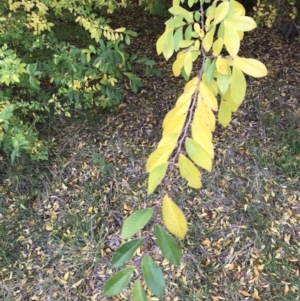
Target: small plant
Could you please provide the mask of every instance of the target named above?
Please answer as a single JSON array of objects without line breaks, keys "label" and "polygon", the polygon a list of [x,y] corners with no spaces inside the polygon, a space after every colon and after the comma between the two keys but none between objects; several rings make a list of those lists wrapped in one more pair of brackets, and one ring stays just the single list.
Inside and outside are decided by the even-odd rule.
[{"label": "small plant", "polygon": [[[0,40],[3,45],[0,50],[0,84],[7,87],[0,95],[0,145],[6,153],[11,153],[11,163],[23,153],[28,153],[32,160],[47,160],[47,146],[45,142],[38,139],[38,129],[37,124],[45,123],[50,115],[64,115],[71,118],[73,110],[87,110],[97,107],[105,108],[118,104],[122,99],[124,89],[119,82],[128,82],[128,86],[136,93],[142,85],[142,79],[134,72],[140,64],[144,69],[144,76],[160,75],[160,71],[155,68],[155,62],[146,58],[128,54],[124,48],[131,43],[131,38],[138,35],[134,32],[123,27],[114,29],[109,26],[110,20],[96,15],[92,9],[105,7],[110,13],[115,6],[110,3],[90,2],[88,7],[70,3],[53,2],[50,6],[41,1],[36,6],[29,3],[15,2],[0,6],[2,12],[8,10],[12,18],[1,18],[4,25],[0,32]],[[73,33],[79,27],[81,40],[69,35],[64,37],[64,28],[59,17],[63,7],[70,11],[64,15],[66,19],[66,28],[71,22]],[[82,46],[82,41],[90,43]]]}]

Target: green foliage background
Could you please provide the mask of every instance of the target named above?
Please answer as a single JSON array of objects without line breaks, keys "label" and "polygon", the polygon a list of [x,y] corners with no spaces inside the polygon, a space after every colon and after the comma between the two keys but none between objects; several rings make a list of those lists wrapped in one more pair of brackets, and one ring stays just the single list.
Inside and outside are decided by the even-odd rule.
[{"label": "green foliage background", "polygon": [[70,117],[79,110],[89,110],[98,107],[103,109],[118,104],[122,99],[125,84],[135,92],[142,86],[141,77],[135,74],[135,70],[138,65],[144,66],[144,76],[160,75],[160,71],[154,68],[155,62],[144,57],[139,57],[135,54],[126,53],[126,45],[131,44],[131,38],[137,36],[136,32],[122,28],[114,30],[110,26],[110,19],[103,16],[119,7],[124,7],[127,3],[104,1],[90,1],[81,6],[75,1],[45,1],[29,2],[13,1],[3,1],[0,5],[1,22],[0,39],[2,46],[0,50],[0,81],[2,88],[0,94],[1,117],[0,122],[0,145],[6,152],[10,153],[12,162],[24,152],[28,153],[32,160],[47,160],[47,141],[40,141],[38,134],[40,126],[53,115],[62,115]]}]

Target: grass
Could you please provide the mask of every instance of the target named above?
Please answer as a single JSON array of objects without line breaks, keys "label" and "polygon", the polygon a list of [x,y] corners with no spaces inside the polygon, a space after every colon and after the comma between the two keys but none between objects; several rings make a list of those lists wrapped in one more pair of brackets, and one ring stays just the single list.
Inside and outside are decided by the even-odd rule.
[{"label": "grass", "polygon": [[[278,173],[285,174],[292,178],[296,178],[300,176],[300,132],[298,124],[288,120],[282,120],[279,115],[275,114],[266,114],[262,113],[261,119],[263,124],[267,127],[268,130],[267,135],[271,137],[269,150],[267,154],[257,155],[256,159],[261,167],[265,168],[268,166],[273,165]],[[271,141],[274,139],[276,141]]]},{"label": "grass", "polygon": [[[108,120],[99,119],[85,121],[81,119],[66,122],[62,133],[58,128],[54,133],[59,133],[52,157],[48,163],[14,166],[6,165],[1,192],[2,196],[0,233],[1,273],[0,295],[3,300],[22,300],[26,299],[47,300],[85,300],[93,297],[97,300],[107,300],[100,296],[104,283],[113,272],[108,266],[112,253],[122,243],[119,236],[122,220],[135,208],[141,208],[145,202],[152,202],[146,195],[145,177],[143,172],[147,143],[136,143],[132,135],[122,134],[118,129],[125,119],[114,120],[113,127],[99,133]],[[263,118],[259,121],[268,138],[266,144],[253,132],[249,138],[233,134],[230,130],[223,132],[217,146],[218,154],[213,173],[203,175],[204,188],[199,191],[186,189],[184,183],[179,181],[173,190],[177,200],[188,216],[190,227],[188,237],[182,244],[184,254],[181,267],[174,269],[166,268],[167,287],[165,300],[188,300],[259,300],[299,300],[299,227],[298,218],[300,210],[297,189],[298,185],[292,165],[279,166],[275,156],[284,144],[289,145],[289,162],[295,162],[293,141],[297,132],[296,128],[283,128],[276,119]],[[129,290],[115,300],[131,300]],[[66,133],[73,132],[72,140]],[[88,135],[82,133],[83,127]],[[263,151],[255,152],[259,148]]]}]

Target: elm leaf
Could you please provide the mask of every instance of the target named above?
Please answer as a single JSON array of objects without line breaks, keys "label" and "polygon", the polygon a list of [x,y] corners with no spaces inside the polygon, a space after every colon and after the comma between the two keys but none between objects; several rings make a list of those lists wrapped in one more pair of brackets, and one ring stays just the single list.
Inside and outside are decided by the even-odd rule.
[{"label": "elm leaf", "polygon": [[134,239],[124,244],[116,250],[112,258],[112,268],[116,268],[121,266],[123,265],[130,260],[137,249],[143,244],[144,240],[145,239]]},{"label": "elm leaf", "polygon": [[134,270],[134,268],[130,267],[121,270],[111,277],[106,283],[104,287],[103,294],[105,296],[111,296],[119,294],[126,286],[129,282],[132,274]]},{"label": "elm leaf", "polygon": [[145,209],[139,210],[130,215],[125,221],[123,225],[121,235],[123,239],[126,239],[131,237],[132,236],[144,227],[150,219],[152,217],[154,210],[153,208],[147,208]]},{"label": "elm leaf", "polygon": [[179,265],[181,257],[181,252],[178,246],[175,241],[163,228],[159,226],[155,226],[155,235],[157,239],[157,243],[161,250],[164,257],[171,263],[175,265]]},{"label": "elm leaf", "polygon": [[142,273],[148,288],[155,295],[160,299],[163,297],[165,285],[165,280],[161,269],[153,260],[150,256],[146,254],[143,257],[141,264]]}]

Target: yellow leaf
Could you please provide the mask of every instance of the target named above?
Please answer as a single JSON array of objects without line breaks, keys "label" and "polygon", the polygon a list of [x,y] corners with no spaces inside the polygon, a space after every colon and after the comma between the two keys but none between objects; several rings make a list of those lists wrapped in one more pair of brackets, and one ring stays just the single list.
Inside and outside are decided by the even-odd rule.
[{"label": "yellow leaf", "polygon": [[207,17],[205,21],[205,30],[208,31],[208,30],[211,26],[210,27],[211,23],[212,19],[213,21],[213,15],[207,15]]},{"label": "yellow leaf", "polygon": [[196,84],[193,91],[193,89],[192,89],[183,93],[177,100],[176,105],[177,106],[179,106],[187,102],[191,103],[191,98],[194,93],[196,89]]},{"label": "yellow leaf", "polygon": [[250,17],[244,16],[237,16],[235,15],[230,18],[226,19],[226,23],[230,23],[237,31],[249,31],[257,27],[257,25],[255,21]]},{"label": "yellow leaf", "polygon": [[244,32],[242,31],[238,31],[238,33],[240,40],[242,40],[244,36]]},{"label": "yellow leaf", "polygon": [[192,53],[190,52],[188,52],[185,57],[184,64],[184,69],[187,76],[189,77],[193,67]]},{"label": "yellow leaf", "polygon": [[290,234],[284,234],[284,239],[285,243],[290,244],[290,240],[291,236]]},{"label": "yellow leaf", "polygon": [[45,229],[48,231],[52,231],[53,229],[53,225],[49,222],[47,222],[45,226]]},{"label": "yellow leaf", "polygon": [[233,0],[230,0],[230,3],[233,5],[234,9],[234,13],[235,15],[244,16],[246,13],[245,9],[243,5],[237,1]]},{"label": "yellow leaf", "polygon": [[212,159],[210,155],[201,147],[202,146],[193,140],[194,139],[187,138],[185,141],[185,147],[188,154],[191,159],[194,163],[210,172],[212,168]]},{"label": "yellow leaf", "polygon": [[199,78],[197,77],[195,77],[189,81],[185,86],[184,88],[184,92],[188,92],[193,94],[196,90],[198,82],[199,82]]},{"label": "yellow leaf", "polygon": [[201,81],[200,84],[199,88],[198,101],[202,101],[206,106],[215,111],[219,110],[218,109],[218,104],[215,96],[214,95],[204,83],[205,82]]},{"label": "yellow leaf", "polygon": [[[196,39],[198,40],[195,40],[194,46],[194,50],[199,51],[200,47],[200,40]],[[195,61],[193,58],[193,63]]]},{"label": "yellow leaf", "polygon": [[63,279],[66,281],[68,281],[69,277],[69,272],[66,272],[64,275]]},{"label": "yellow leaf", "polygon": [[77,288],[82,282],[83,280],[84,282],[84,279],[80,279],[80,280],[76,282],[76,283],[71,286],[71,288]]},{"label": "yellow leaf", "polygon": [[171,119],[168,123],[165,123],[165,126],[163,132],[163,137],[167,136],[174,133],[178,133],[181,132],[185,122],[187,114],[185,113],[181,115],[180,115],[175,118]]},{"label": "yellow leaf", "polygon": [[[18,242],[21,241],[21,242],[25,240],[25,236],[22,235],[18,237],[16,241]],[[46,224],[46,228],[47,230],[47,226]],[[51,228],[51,230],[52,230],[52,229]]]},{"label": "yellow leaf", "polygon": [[234,59],[234,65],[240,69],[245,73],[249,75],[257,78],[265,76],[269,73],[268,72],[264,64],[257,60],[256,59],[244,58],[236,56]]},{"label": "yellow leaf", "polygon": [[194,31],[198,34],[201,39],[203,38],[205,34],[203,29],[200,27],[199,23],[195,23],[194,26]]},{"label": "yellow leaf", "polygon": [[197,103],[197,106],[194,114],[194,118],[198,118],[196,117],[198,116],[204,120],[206,124],[212,132],[215,130],[215,123],[216,123],[214,114],[213,114],[212,110],[205,106],[203,102],[201,101]]},{"label": "yellow leaf", "polygon": [[253,296],[251,294],[246,291],[242,290],[238,290],[238,292],[242,295],[246,297],[248,297]]},{"label": "yellow leaf", "polygon": [[181,73],[181,70],[184,64],[185,59],[186,55],[185,51],[182,51],[177,54],[177,57],[172,66],[172,68],[174,76],[178,77]]},{"label": "yellow leaf", "polygon": [[168,195],[165,195],[163,199],[162,212],[163,220],[166,227],[169,231],[171,233],[175,236],[183,240],[187,232],[187,223],[186,218],[182,211],[181,210],[172,200]]},{"label": "yellow leaf", "polygon": [[224,20],[223,24],[224,26],[224,43],[226,48],[228,52],[231,56],[236,56],[239,50],[240,46],[240,39],[237,31],[232,24],[227,22],[227,20]]},{"label": "yellow leaf", "polygon": [[232,99],[236,104],[239,107],[243,101],[246,93],[246,81],[243,73],[240,69],[235,66],[233,66],[232,73],[230,88],[230,94]]},{"label": "yellow leaf", "polygon": [[239,106],[233,101],[230,93],[230,88],[225,95],[223,95],[222,99],[225,100],[226,100],[228,107],[229,108],[231,112],[236,112]]},{"label": "yellow leaf", "polygon": [[222,39],[224,42],[224,26],[223,22],[219,24],[219,28],[217,33],[217,37]]},{"label": "yellow leaf", "polygon": [[179,157],[179,170],[182,177],[188,181],[188,185],[193,188],[197,188],[195,189],[201,188],[201,174],[197,167],[195,166],[193,162],[192,162],[186,157],[182,154],[180,154]]},{"label": "yellow leaf", "polygon": [[164,119],[163,124],[163,128],[164,130],[171,121],[179,117],[186,115],[191,103],[191,98],[188,98],[187,101],[184,102],[178,105],[176,104],[174,108],[168,112]]},{"label": "yellow leaf", "polygon": [[162,53],[167,61],[172,55],[174,51],[174,38],[173,33],[174,29],[172,28],[166,27],[164,32],[159,38],[156,44],[156,48],[158,55]]},{"label": "yellow leaf", "polygon": [[218,114],[218,119],[220,124],[224,127],[225,127],[230,123],[231,119],[231,113],[230,106],[229,106],[227,101],[223,99],[222,98]]},{"label": "yellow leaf", "polygon": [[113,31],[118,32],[120,33],[125,31],[127,29],[124,27],[120,27],[122,28],[118,28]]},{"label": "yellow leaf", "polygon": [[160,141],[157,146],[157,149],[167,145],[171,145],[175,148],[177,144],[177,141],[181,133],[180,132],[178,133],[173,133],[170,135],[163,137]]},{"label": "yellow leaf", "polygon": [[166,173],[168,165],[168,163],[163,163],[150,172],[148,180],[148,195],[149,195],[154,192],[154,191],[164,177]]},{"label": "yellow leaf", "polygon": [[214,149],[213,144],[211,139],[211,135],[207,135],[207,133],[205,132],[203,132],[197,127],[192,124],[191,128],[192,130],[192,138],[209,154],[212,159],[214,158]]},{"label": "yellow leaf", "polygon": [[208,31],[205,36],[202,43],[204,49],[207,53],[210,50],[213,43],[213,39],[215,32],[216,28],[214,25],[213,28]]},{"label": "yellow leaf", "polygon": [[228,12],[229,8],[229,2],[223,2],[217,6],[214,12],[214,25],[216,25],[222,21],[223,21]]},{"label": "yellow leaf", "polygon": [[253,298],[259,300],[260,300],[260,297],[258,292],[257,289],[254,289],[254,291],[252,295]]},{"label": "yellow leaf", "polygon": [[211,242],[209,238],[205,238],[201,243],[203,245],[207,247],[209,247],[211,244]]},{"label": "yellow leaf", "polygon": [[163,51],[166,38],[167,35],[169,31],[174,30],[171,28],[166,27],[164,32],[159,38],[157,41],[156,46],[157,54],[160,55]]},{"label": "yellow leaf", "polygon": [[207,139],[213,140],[212,139],[212,134],[211,130],[208,126],[205,121],[202,117],[202,116],[197,113],[198,114],[194,114],[193,120],[191,126],[195,128],[196,130],[200,132],[207,137]]},{"label": "yellow leaf", "polygon": [[218,56],[221,52],[224,44],[224,42],[222,38],[218,38],[213,44],[213,54],[214,56]]},{"label": "yellow leaf", "polygon": [[289,287],[287,283],[286,282],[284,289],[284,296],[285,294],[286,296],[289,291]]},{"label": "yellow leaf", "polygon": [[[203,73],[202,78],[202,80],[204,83],[215,96],[219,93],[219,92],[218,88],[217,83],[213,78],[210,83],[208,82],[207,77],[205,73]],[[218,73],[217,72],[215,69],[214,76]]]},{"label": "yellow leaf", "polygon": [[175,44],[173,32],[173,28],[171,31],[170,30],[166,36],[163,47],[163,54],[166,60],[167,60],[172,56],[174,52]]},{"label": "yellow leaf", "polygon": [[216,66],[217,70],[219,73],[227,75],[228,73],[228,64],[226,59],[221,57],[222,56],[218,56],[216,60]]},{"label": "yellow leaf", "polygon": [[149,173],[153,170],[158,166],[162,164],[167,162],[176,145],[169,144],[162,147],[158,148],[150,154],[150,155],[147,161],[146,170]]}]

